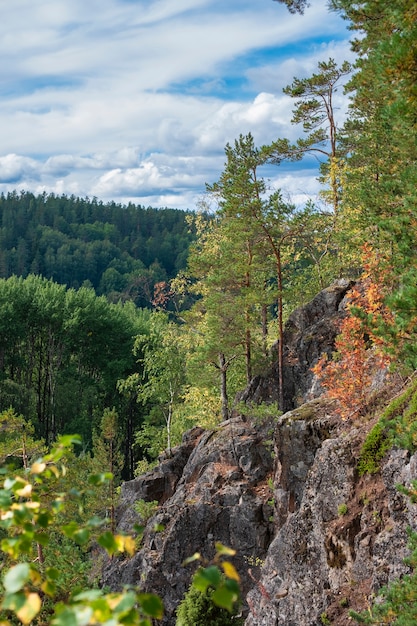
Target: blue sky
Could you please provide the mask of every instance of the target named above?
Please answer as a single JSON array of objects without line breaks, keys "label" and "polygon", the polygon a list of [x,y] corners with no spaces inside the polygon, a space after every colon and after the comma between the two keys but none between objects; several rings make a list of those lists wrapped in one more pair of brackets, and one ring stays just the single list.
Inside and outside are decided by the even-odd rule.
[{"label": "blue sky", "polygon": [[[225,144],[250,131],[259,146],[280,137],[296,138],[301,131],[290,124],[293,101],[281,92],[294,78],[311,75],[320,60],[353,60],[345,21],[327,9],[326,0],[313,0],[303,16],[290,14],[282,4],[268,0],[13,0],[2,8],[0,107],[0,191],[19,190],[95,197],[105,201],[194,209],[204,197],[205,184],[217,181],[223,168]],[[316,173],[311,163],[268,169],[270,181],[296,203],[317,193]],[[347,103],[340,92],[338,102],[341,117]]]}]

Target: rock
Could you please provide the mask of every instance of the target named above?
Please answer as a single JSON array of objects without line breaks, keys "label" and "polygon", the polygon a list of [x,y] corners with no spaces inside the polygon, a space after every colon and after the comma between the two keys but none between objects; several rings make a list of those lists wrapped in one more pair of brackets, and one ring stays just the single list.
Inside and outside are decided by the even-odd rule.
[{"label": "rock", "polygon": [[[164,626],[175,626],[175,610],[188,588],[196,565],[182,566],[184,560],[198,551],[208,562],[215,553],[214,543],[220,542],[237,550],[233,562],[240,574],[246,626],[320,626],[325,615],[333,626],[351,625],[348,610],[364,610],[380,587],[408,572],[404,559],[407,555],[408,527],[417,528],[417,507],[396,489],[398,483],[409,485],[417,476],[417,455],[410,456],[405,450],[392,450],[384,460],[381,471],[374,475],[359,476],[357,469],[361,445],[373,423],[358,420],[353,423],[340,421],[333,403],[324,399],[310,369],[324,351],[330,354],[344,311],[344,299],[351,285],[348,281],[339,281],[290,317],[285,329],[285,400],[288,412],[261,425],[236,416],[208,432],[198,427],[185,434],[181,444],[151,472],[122,486],[120,507],[117,512],[118,530],[130,533],[139,519],[134,506],[135,500],[158,501],[157,513],[147,522],[140,548],[132,558],[114,558],[104,564],[102,583],[114,590],[129,584],[160,595],[166,607]],[[273,368],[268,374],[253,381],[240,398],[248,403],[275,402],[277,398],[276,372]],[[155,532],[156,525],[164,526],[162,532]]]},{"label": "rock", "polygon": [[[321,389],[311,369],[325,352],[330,356],[334,349],[334,341],[339,331],[340,322],[345,312],[345,297],[354,283],[345,279],[341,279],[322,291],[309,303],[295,310],[290,316],[284,328],[283,344],[284,348],[283,363],[284,411],[288,411],[321,394]],[[263,402],[272,403],[278,401],[278,372],[276,360],[267,374],[255,377],[246,389],[238,396],[240,401],[256,404]],[[276,352],[277,346],[272,347],[272,353]]]},{"label": "rock", "polygon": [[387,457],[380,475],[359,477],[356,469],[360,444],[367,429],[342,426],[331,412],[331,406],[316,401],[301,408],[305,411],[311,407],[311,414],[307,419],[295,411],[280,417],[275,433],[276,459],[275,479],[276,517],[276,532],[257,583],[246,597],[250,611],[245,626],[317,626],[322,624],[321,616],[325,614],[333,625],[349,625],[348,607],[363,611],[379,588],[409,571],[403,560],[407,554],[407,527],[417,528],[417,508],[395,488],[398,483],[410,485],[411,480],[416,478],[417,454],[411,457],[404,451],[393,450]]},{"label": "rock", "polygon": [[[125,584],[138,584],[143,590],[159,594],[163,598],[166,611],[165,624],[175,624],[175,610],[189,586],[195,566],[182,567],[184,560],[199,551],[205,559],[211,559],[215,553],[214,543],[219,542],[236,550],[237,555],[233,562],[241,575],[243,593],[247,593],[253,584],[249,571],[252,560],[265,558],[273,529],[271,522],[272,508],[268,503],[272,493],[267,483],[273,468],[272,449],[266,442],[268,428],[256,429],[239,419],[231,419],[221,425],[217,431],[193,431],[192,436],[187,435],[183,444],[173,451],[172,458],[163,462],[158,468],[142,477],[127,483],[123,486],[118,514],[118,530],[132,531],[134,523],[139,521],[133,509],[135,498],[153,500],[158,496],[160,503],[157,513],[147,524],[141,548],[132,559],[113,559],[104,566],[102,584],[118,590]],[[155,525],[163,525],[164,531],[154,532]],[[171,478],[166,471],[168,467],[174,471]]]},{"label": "rock", "polygon": [[156,501],[161,504],[172,496],[181,477],[185,466],[197,442],[204,432],[202,428],[197,427],[190,430],[184,435],[182,445],[177,448],[174,455],[160,462],[156,469],[134,480],[124,482],[121,487],[121,495],[116,517],[117,527],[120,532],[131,532],[134,524],[140,522],[139,516],[134,511],[134,503],[139,500],[149,502]]}]

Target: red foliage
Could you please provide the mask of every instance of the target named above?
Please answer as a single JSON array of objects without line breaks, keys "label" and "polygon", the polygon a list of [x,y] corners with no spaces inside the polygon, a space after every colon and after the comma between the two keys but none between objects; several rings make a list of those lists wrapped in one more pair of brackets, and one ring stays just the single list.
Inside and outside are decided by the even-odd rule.
[{"label": "red foliage", "polygon": [[[389,323],[391,314],[385,306],[383,300],[384,295],[383,282],[376,284],[375,279],[375,267],[368,257],[363,276],[359,284],[350,291],[348,298],[348,311],[340,326],[340,333],[336,339],[333,360],[329,360],[327,356],[322,357],[312,370],[318,377],[322,386],[326,389],[327,396],[338,401],[338,409],[343,420],[356,417],[363,413],[372,394],[375,377],[378,370],[385,369],[390,365],[390,358],[384,349],[385,345],[384,339],[375,332],[379,322]],[[364,252],[368,255],[370,251],[368,247]]]},{"label": "red foliage", "polygon": [[165,281],[160,281],[154,285],[154,293],[153,298],[151,302],[154,307],[158,309],[165,309],[174,294],[170,287],[169,283]]}]

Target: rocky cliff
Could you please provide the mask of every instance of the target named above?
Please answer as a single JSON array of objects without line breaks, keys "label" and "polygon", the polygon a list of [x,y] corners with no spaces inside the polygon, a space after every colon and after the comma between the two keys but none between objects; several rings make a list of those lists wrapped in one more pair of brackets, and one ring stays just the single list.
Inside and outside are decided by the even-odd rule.
[{"label": "rocky cliff", "polygon": [[[397,483],[407,484],[417,476],[417,458],[402,450],[391,450],[377,475],[359,477],[357,467],[360,447],[373,421],[350,424],[341,421],[332,404],[322,398],[309,369],[323,351],[331,351],[349,284],[342,281],[320,294],[314,301],[291,316],[286,328],[286,374],[287,406],[291,409],[278,418],[271,403],[271,417],[260,423],[237,415],[211,432],[196,428],[185,435],[181,446],[175,449],[171,458],[162,459],[155,470],[123,485],[118,513],[118,529],[130,532],[140,519],[133,504],[138,500],[159,502],[156,512],[146,525],[141,546],[133,559],[115,559],[105,564],[102,583],[116,589],[125,584],[138,584],[145,590],[156,592],[163,598],[166,608],[165,625],[175,625],[175,609],[189,586],[194,567],[181,565],[185,559],[197,551],[209,560],[214,554],[214,542],[219,541],[236,549],[235,564],[242,578],[243,607],[247,626],[313,626],[329,622],[340,626],[350,623],[347,610],[365,608],[372,595],[384,584],[407,571],[403,560],[407,553],[407,527],[417,525],[416,509],[396,488]],[[273,369],[264,377],[257,378],[242,396],[246,402],[273,401],[276,397],[275,373]]]}]

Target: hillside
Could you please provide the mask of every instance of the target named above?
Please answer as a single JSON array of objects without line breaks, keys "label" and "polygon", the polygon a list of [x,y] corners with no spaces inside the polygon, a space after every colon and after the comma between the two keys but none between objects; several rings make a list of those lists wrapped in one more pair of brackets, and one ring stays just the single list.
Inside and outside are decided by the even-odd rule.
[{"label": "hillside", "polygon": [[138,306],[150,307],[156,283],[169,280],[185,267],[189,246],[194,237],[187,222],[187,213],[173,209],[156,209],[132,205],[124,206],[114,203],[105,204],[93,199],[41,194],[37,196],[29,192],[14,193],[0,195],[0,278],[8,278],[14,274],[25,277],[30,274],[40,275],[71,288],[77,289],[82,286],[93,287],[98,295],[106,295],[112,302],[131,300]]}]

